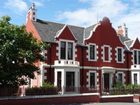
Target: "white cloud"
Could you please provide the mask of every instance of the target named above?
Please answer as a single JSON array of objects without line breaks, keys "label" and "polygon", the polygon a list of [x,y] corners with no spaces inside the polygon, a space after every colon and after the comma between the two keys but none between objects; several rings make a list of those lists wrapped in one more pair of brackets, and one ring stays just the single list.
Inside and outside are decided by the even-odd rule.
[{"label": "white cloud", "polygon": [[125,2],[122,0],[79,0],[80,3],[88,3],[89,5],[89,7],[87,8],[80,8],[76,10],[72,11],[64,11],[59,14],[59,18],[58,19],[65,22],[65,23],[70,24],[82,26],[89,26],[89,25],[97,23],[97,19],[100,20],[105,16],[109,17],[114,26],[116,27],[121,24],[126,23],[126,24],[128,28],[129,36],[134,39],[134,37],[139,37],[140,40],[140,33],[138,32],[140,27],[140,12],[139,14],[140,9],[140,5],[137,4],[140,4],[140,0],[129,0],[126,2]]},{"label": "white cloud", "polygon": [[44,6],[44,0],[30,0],[31,3],[35,3],[35,5],[39,7]]},{"label": "white cloud", "polygon": [[5,7],[10,9],[10,10],[15,12],[18,13],[22,14],[23,12],[27,11],[28,7],[26,2],[23,0],[7,0],[5,3]]}]

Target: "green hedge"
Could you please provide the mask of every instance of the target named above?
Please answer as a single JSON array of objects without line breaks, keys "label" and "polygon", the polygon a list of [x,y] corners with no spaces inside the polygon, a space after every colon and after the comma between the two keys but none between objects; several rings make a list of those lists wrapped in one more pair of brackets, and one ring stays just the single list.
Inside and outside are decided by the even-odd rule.
[{"label": "green hedge", "polygon": [[29,95],[54,95],[58,94],[57,88],[52,85],[54,84],[48,83],[43,83],[43,86],[42,87],[38,87],[28,88],[26,89],[26,93],[27,97]]}]

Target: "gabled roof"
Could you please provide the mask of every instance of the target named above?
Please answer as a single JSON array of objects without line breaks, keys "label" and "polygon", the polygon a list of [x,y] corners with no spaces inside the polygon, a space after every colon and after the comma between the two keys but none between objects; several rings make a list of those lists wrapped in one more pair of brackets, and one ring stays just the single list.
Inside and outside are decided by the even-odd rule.
[{"label": "gabled roof", "polygon": [[123,42],[124,43],[126,41],[131,40],[126,36],[119,35],[119,37],[122,43]]},{"label": "gabled roof", "polygon": [[40,36],[42,40],[42,41],[49,42],[53,42],[55,41],[54,37],[55,38],[57,32],[63,28],[64,26],[64,24],[57,23],[46,21],[42,21],[44,20],[37,19],[36,21],[32,21]]},{"label": "gabled roof", "polygon": [[[42,41],[49,42],[55,42],[55,37],[58,33],[65,25],[65,24],[58,23],[47,21],[45,21],[38,19],[36,21],[32,21],[40,36],[42,40]],[[83,27],[74,26],[70,25],[67,25],[74,35],[75,35],[76,39],[78,39],[77,42],[78,44],[82,44],[83,41],[84,29]]]},{"label": "gabled roof", "polygon": [[[42,21],[44,20],[37,19],[36,21],[32,21],[42,40],[42,41],[47,42],[55,42],[55,39],[57,35],[61,32],[64,27],[64,26],[68,26],[68,27],[73,34],[77,40],[77,44],[78,44],[82,45],[85,38],[86,40],[89,36],[90,38],[91,33],[98,25],[99,24],[92,25],[86,28],[82,27],[75,26],[71,25],[67,25],[59,23],[47,21]],[[121,35],[119,36],[118,36],[123,44],[128,48],[130,48],[133,42],[133,41],[128,38],[129,37],[125,37]]]},{"label": "gabled roof", "polygon": [[90,35],[91,31],[93,30],[96,25],[97,24],[93,25],[92,25],[86,28],[85,29],[85,34],[84,38],[87,39]]},{"label": "gabled roof", "polygon": [[133,40],[127,40],[129,41],[125,41],[124,43],[127,49],[129,50],[133,42]]}]

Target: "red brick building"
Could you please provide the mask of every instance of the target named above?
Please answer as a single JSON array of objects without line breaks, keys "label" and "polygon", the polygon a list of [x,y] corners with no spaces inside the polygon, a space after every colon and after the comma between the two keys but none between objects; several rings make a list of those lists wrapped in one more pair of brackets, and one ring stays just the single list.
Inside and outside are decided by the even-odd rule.
[{"label": "red brick building", "polygon": [[36,9],[34,3],[29,10],[27,16],[26,27],[28,32],[32,32],[35,38],[43,42],[47,42],[50,46],[47,50],[42,51],[42,53],[46,58],[45,62],[40,62],[39,66],[41,73],[38,83],[38,85],[42,85],[42,81],[46,81],[54,83],[55,86],[59,87],[63,94],[66,92],[88,92],[96,90],[103,91],[106,89],[111,89],[116,82],[120,82],[124,84],[132,83],[133,84],[140,84],[140,43],[138,39],[134,40],[129,39],[127,33],[127,29],[125,25],[119,26],[117,30],[114,29],[109,19],[105,17],[99,22],[91,26],[85,28],[85,27],[76,26],[53,22],[41,20],[36,18]]}]

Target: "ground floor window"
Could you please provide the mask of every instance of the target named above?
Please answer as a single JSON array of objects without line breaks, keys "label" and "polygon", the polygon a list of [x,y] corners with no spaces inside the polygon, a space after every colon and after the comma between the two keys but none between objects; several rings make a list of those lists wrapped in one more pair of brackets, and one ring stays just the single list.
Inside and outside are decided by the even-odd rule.
[{"label": "ground floor window", "polygon": [[90,88],[95,88],[96,86],[96,76],[95,72],[90,72]]},{"label": "ground floor window", "polygon": [[135,73],[133,74],[134,78],[133,77],[134,80],[134,84],[138,85],[137,84],[137,73]]},{"label": "ground floor window", "polygon": [[124,73],[121,72],[117,73],[117,82],[121,83],[122,85],[123,81],[123,74]]}]

